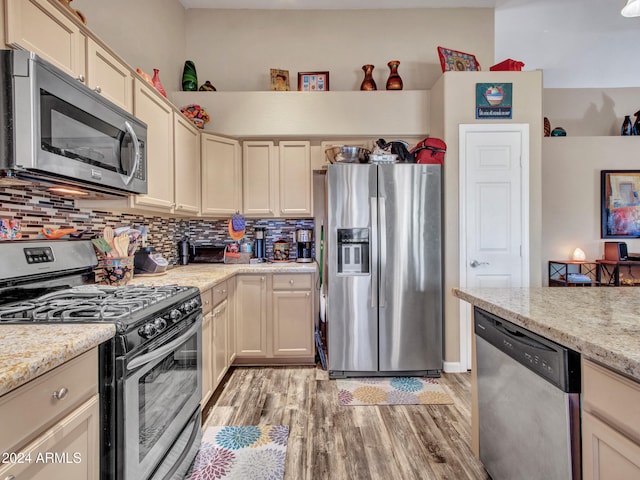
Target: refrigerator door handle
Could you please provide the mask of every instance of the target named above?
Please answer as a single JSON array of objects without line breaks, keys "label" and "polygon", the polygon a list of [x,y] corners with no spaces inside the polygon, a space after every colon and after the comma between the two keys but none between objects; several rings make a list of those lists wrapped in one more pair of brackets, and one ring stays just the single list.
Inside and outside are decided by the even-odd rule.
[{"label": "refrigerator door handle", "polygon": [[[372,227],[371,238],[374,248],[370,249],[369,254],[375,259],[375,246],[377,242],[378,234],[378,201],[377,197],[370,197],[370,222]],[[370,288],[371,292],[371,308],[377,308],[378,304],[378,266],[376,261],[375,263],[371,265],[371,284]]]},{"label": "refrigerator door handle", "polygon": [[387,233],[386,220],[386,205],[384,197],[379,197],[378,201],[379,203],[379,219],[380,231],[383,234],[379,236],[380,246],[380,257],[379,272],[380,277],[379,282],[379,290],[378,297],[379,307],[382,308],[386,306],[385,295],[386,285],[387,249],[387,238],[386,231]]}]

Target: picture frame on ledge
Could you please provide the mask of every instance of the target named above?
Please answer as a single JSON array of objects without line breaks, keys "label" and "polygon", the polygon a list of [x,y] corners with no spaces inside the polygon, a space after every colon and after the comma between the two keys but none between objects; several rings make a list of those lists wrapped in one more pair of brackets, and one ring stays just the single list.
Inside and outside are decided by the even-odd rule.
[{"label": "picture frame on ledge", "polygon": [[329,91],[329,71],[320,71],[318,72],[298,72],[298,91]]},{"label": "picture frame on ledge", "polygon": [[481,69],[475,55],[438,46],[437,49],[443,74],[445,71],[480,71]]},{"label": "picture frame on ledge", "polygon": [[601,238],[640,238],[640,170],[601,170]]},{"label": "picture frame on ledge", "polygon": [[280,69],[270,69],[270,89],[273,91],[290,91],[289,71]]}]

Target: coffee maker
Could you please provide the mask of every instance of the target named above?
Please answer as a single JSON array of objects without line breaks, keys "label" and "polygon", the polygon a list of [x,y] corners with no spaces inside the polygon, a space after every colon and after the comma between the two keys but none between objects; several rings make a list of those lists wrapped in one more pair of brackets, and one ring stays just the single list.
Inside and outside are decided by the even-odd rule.
[{"label": "coffee maker", "polygon": [[265,227],[255,227],[254,232],[254,236],[255,240],[254,245],[254,257],[263,261],[266,257],[266,250]]},{"label": "coffee maker", "polygon": [[297,245],[297,257],[296,262],[305,263],[313,262],[312,251],[313,244],[312,240],[313,234],[313,229],[297,229],[295,234]]}]

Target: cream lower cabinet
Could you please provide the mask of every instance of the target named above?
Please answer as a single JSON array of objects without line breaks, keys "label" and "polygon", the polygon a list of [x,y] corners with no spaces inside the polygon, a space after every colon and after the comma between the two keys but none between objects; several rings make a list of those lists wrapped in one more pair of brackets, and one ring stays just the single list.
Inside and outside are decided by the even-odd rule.
[{"label": "cream lower cabinet", "polygon": [[229,320],[227,305],[228,303],[226,299],[216,306],[213,312],[213,372],[213,377],[214,385],[219,385],[223,378],[229,366],[228,361],[227,347],[228,339],[228,318]]},{"label": "cream lower cabinet", "polygon": [[242,156],[240,144],[237,140],[210,134],[202,132],[201,138],[202,176],[201,180],[202,198],[202,206],[201,210],[203,216],[230,216],[242,210]]},{"label": "cream lower cabinet", "polygon": [[583,359],[582,366],[583,381],[582,408],[582,446],[583,480],[632,480],[640,478],[640,407],[640,383],[634,381],[588,360]]},{"label": "cream lower cabinet", "polygon": [[3,456],[0,463],[0,479],[71,479],[83,480],[99,478],[99,431],[98,362],[96,348],[50,371],[0,398],[0,452]]},{"label": "cream lower cabinet", "polygon": [[210,289],[201,293],[203,313],[202,330],[202,393],[201,406],[204,407],[212,395],[214,390],[213,385],[213,329],[213,307],[212,290]]},{"label": "cream lower cabinet", "polygon": [[311,357],[315,356],[314,347],[314,336],[312,274],[273,274],[272,304],[272,334],[273,356],[280,357]]},{"label": "cream lower cabinet", "polygon": [[271,274],[267,275],[237,275],[236,280],[235,305],[236,309],[235,320],[237,327],[237,350],[236,363],[242,364],[259,363],[290,363],[313,364],[315,356],[313,340],[313,274]]}]

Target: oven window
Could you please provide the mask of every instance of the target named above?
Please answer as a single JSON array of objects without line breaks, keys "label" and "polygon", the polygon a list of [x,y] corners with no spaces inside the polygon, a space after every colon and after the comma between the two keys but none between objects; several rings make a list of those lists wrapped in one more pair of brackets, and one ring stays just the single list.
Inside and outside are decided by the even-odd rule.
[{"label": "oven window", "polygon": [[139,379],[138,384],[139,440],[139,461],[141,462],[161,437],[179,412],[184,408],[185,404],[197,394],[198,389],[197,336],[194,335],[177,349],[158,362],[156,366]]},{"label": "oven window", "polygon": [[125,171],[127,162],[122,162],[121,153],[132,148],[130,136],[125,132],[41,89],[40,93],[41,117],[41,148],[46,151],[60,155],[115,172],[128,175],[130,172]]}]

